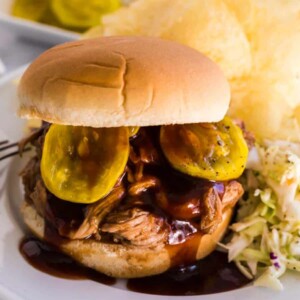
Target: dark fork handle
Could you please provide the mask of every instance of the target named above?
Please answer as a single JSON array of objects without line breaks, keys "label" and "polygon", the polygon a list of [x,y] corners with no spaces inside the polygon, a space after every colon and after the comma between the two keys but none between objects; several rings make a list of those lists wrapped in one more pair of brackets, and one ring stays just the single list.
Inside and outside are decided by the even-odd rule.
[{"label": "dark fork handle", "polygon": [[10,141],[6,140],[3,140],[5,141],[0,141],[0,145],[3,145],[8,143]]},{"label": "dark fork handle", "polygon": [[0,152],[1,151],[14,147],[18,146],[18,143],[14,143],[10,144],[0,148]]}]

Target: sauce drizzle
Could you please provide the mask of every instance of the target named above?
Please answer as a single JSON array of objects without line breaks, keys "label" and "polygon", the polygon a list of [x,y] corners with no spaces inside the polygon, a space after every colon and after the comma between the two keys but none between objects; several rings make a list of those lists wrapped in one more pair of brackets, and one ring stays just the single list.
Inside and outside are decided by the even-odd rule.
[{"label": "sauce drizzle", "polygon": [[22,255],[30,265],[39,270],[47,274],[57,277],[66,279],[79,280],[87,279],[91,280],[107,285],[112,285],[116,283],[116,279],[105,275],[94,270],[80,265],[68,256],[63,254],[48,244],[33,237],[25,237],[21,242],[19,248]]},{"label": "sauce drizzle", "polygon": [[159,275],[144,278],[132,279],[128,279],[127,288],[132,291],[148,294],[159,295],[179,296],[188,295],[200,295],[213,294],[238,289],[250,283],[250,280],[243,276],[233,263],[228,263],[227,259],[227,254],[215,251],[204,259],[197,262],[197,263],[176,268]]},{"label": "sauce drizzle", "polygon": [[[247,285],[250,281],[242,275],[235,265],[227,262],[227,254],[215,251],[210,255],[194,264],[174,268],[160,275],[143,278],[131,279],[127,280],[127,288],[132,291],[147,294],[179,296],[186,295],[201,295],[218,293],[233,290]],[[63,254],[48,244],[33,237],[25,237],[20,244],[20,252],[29,264],[35,268],[49,275],[61,278],[77,280],[84,280],[88,279],[106,285],[113,285],[117,282],[115,278],[112,278],[88,268],[81,266],[69,257]]]}]

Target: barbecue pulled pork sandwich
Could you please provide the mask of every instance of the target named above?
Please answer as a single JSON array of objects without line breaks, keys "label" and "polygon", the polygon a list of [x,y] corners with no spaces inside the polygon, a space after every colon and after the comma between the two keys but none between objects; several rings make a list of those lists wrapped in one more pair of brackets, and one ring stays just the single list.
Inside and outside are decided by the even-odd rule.
[{"label": "barbecue pulled pork sandwich", "polygon": [[43,120],[43,127],[21,142],[21,147],[28,143],[35,145],[36,153],[22,172],[25,189],[24,220],[35,235],[56,246],[82,264],[114,277],[140,277],[161,273],[174,266],[190,263],[209,255],[223,235],[230,221],[234,205],[243,193],[243,188],[236,180],[244,171],[248,148],[241,129],[228,117],[223,118],[228,108],[230,95],[228,84],[218,67],[206,57],[194,50],[176,43],[153,38],[131,37],[106,37],[91,40],[77,41],[61,45],[48,50],[33,62],[23,76],[19,88],[20,108],[19,113],[23,117]]}]

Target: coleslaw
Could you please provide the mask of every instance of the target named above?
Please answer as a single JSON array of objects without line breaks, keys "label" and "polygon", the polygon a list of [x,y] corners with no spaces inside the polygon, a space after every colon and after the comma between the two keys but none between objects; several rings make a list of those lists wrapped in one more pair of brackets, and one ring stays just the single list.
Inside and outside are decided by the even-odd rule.
[{"label": "coleslaw", "polygon": [[244,179],[245,194],[239,205],[236,222],[230,227],[233,232],[232,240],[224,246],[228,249],[229,260],[234,261],[242,273],[249,278],[255,278],[254,285],[269,287],[278,290],[284,289],[278,277],[285,273],[287,269],[300,271],[300,145],[283,141],[270,142],[266,141],[263,146],[257,145],[250,152],[247,169]]}]

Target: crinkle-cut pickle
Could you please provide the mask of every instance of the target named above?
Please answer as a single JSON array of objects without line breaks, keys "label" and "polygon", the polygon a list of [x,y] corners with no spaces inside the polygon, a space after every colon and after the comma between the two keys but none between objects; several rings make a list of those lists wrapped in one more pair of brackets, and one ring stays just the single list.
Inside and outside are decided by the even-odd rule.
[{"label": "crinkle-cut pickle", "polygon": [[118,9],[121,5],[120,0],[62,0],[51,0],[51,7],[53,12],[61,23],[66,26],[72,27],[87,28],[94,26],[100,25],[101,15],[112,12]]},{"label": "crinkle-cut pickle", "polygon": [[28,19],[34,21],[40,21],[48,7],[49,3],[49,0],[16,0],[13,2],[12,9],[12,15],[22,18]]},{"label": "crinkle-cut pickle", "polygon": [[216,181],[222,181],[237,178],[241,175],[245,168],[248,155],[248,147],[243,135],[242,131],[229,117],[225,117],[223,120],[217,123],[204,123],[177,125],[162,126],[160,132],[160,143],[164,154],[171,165],[176,169],[191,176],[203,178]]},{"label": "crinkle-cut pickle", "polygon": [[138,132],[140,128],[141,127],[135,126],[130,126],[128,127],[129,133],[129,137],[134,137]]},{"label": "crinkle-cut pickle", "polygon": [[45,184],[49,191],[59,198],[65,200],[72,202],[85,203],[92,203],[106,196],[112,189],[124,171],[129,155],[129,135],[127,127],[109,128],[97,128],[59,125],[53,124],[50,127],[45,137],[41,162],[41,174]]}]

